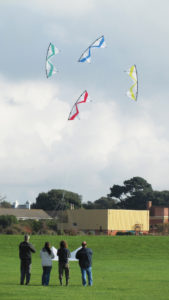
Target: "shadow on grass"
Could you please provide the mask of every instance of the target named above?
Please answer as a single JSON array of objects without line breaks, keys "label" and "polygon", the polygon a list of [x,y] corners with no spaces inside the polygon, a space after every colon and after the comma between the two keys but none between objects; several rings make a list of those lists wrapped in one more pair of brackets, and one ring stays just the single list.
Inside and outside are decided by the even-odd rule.
[{"label": "shadow on grass", "polygon": [[42,287],[47,288],[45,287],[51,288],[49,287],[53,288],[55,287],[59,288],[57,287],[62,288],[77,287],[81,287],[85,288],[81,285],[71,284],[67,286],[65,285],[60,286],[60,284],[50,284],[47,286],[43,286],[40,284],[33,284],[25,285],[27,284],[22,285],[18,283],[6,283],[0,282],[0,286],[18,286],[22,287],[26,286],[27,288],[32,287]]}]

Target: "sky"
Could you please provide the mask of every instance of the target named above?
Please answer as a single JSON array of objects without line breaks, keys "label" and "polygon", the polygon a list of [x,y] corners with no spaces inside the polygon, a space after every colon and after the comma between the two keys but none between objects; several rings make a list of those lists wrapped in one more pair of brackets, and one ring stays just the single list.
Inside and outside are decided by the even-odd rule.
[{"label": "sky", "polygon": [[[83,202],[94,201],[108,194],[111,187],[115,184],[123,185],[124,181],[136,176],[142,177],[150,183],[154,190],[169,190],[169,54],[169,20],[168,16],[169,4],[168,0],[87,0],[6,0],[0,2],[0,34],[1,38],[0,59],[0,196],[6,196],[6,201],[24,203],[28,200],[34,203],[39,193],[48,191],[52,189],[64,189],[77,193],[82,196]],[[54,44],[61,52],[52,59],[58,72],[51,78],[46,79],[45,70],[46,51],[50,42]],[[87,90],[92,101],[84,105],[80,115],[80,120],[68,121],[69,113],[74,103],[84,90]],[[124,71],[134,64],[138,67],[138,98],[137,103],[125,95],[132,83],[129,77]],[[93,49],[90,63],[78,63],[79,57],[88,46],[101,35],[104,35],[107,47],[103,49]]]}]

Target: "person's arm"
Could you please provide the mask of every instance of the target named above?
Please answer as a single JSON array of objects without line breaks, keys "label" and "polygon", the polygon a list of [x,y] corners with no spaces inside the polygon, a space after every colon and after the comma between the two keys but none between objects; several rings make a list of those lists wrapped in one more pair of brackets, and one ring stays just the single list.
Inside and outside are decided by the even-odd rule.
[{"label": "person's arm", "polygon": [[19,258],[21,258],[21,243],[19,246]]},{"label": "person's arm", "polygon": [[68,258],[72,257],[71,256],[71,254],[68,248]]},{"label": "person's arm", "polygon": [[92,256],[93,252],[92,249],[90,249],[90,253]]},{"label": "person's arm", "polygon": [[36,251],[33,245],[31,244],[29,244],[30,251],[34,253],[36,252]]},{"label": "person's arm", "polygon": [[76,259],[79,259],[80,254],[78,250],[76,254]]}]

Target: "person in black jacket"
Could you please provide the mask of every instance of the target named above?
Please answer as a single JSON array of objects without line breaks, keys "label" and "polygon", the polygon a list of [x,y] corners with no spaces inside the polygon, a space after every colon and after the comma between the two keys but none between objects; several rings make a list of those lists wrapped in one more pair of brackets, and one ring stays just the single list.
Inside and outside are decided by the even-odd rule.
[{"label": "person in black jacket", "polygon": [[29,243],[29,235],[26,234],[24,238],[24,241],[20,243],[19,248],[19,257],[21,262],[20,269],[21,273],[20,284],[23,285],[24,283],[25,277],[26,275],[26,285],[28,285],[30,281],[31,271],[31,253],[35,253],[36,252],[35,249],[32,244]]},{"label": "person in black jacket", "polygon": [[61,241],[60,243],[60,247],[57,252],[57,254],[59,261],[58,268],[59,266],[59,275],[60,285],[62,285],[63,272],[65,271],[66,283],[66,285],[68,285],[69,275],[69,262],[70,252],[68,248],[66,241]]},{"label": "person in black jacket", "polygon": [[79,261],[79,263],[81,270],[82,278],[82,282],[83,286],[86,286],[87,283],[86,278],[86,274],[87,272],[88,280],[88,284],[90,287],[93,283],[92,276],[92,255],[93,253],[91,249],[89,248],[87,248],[87,244],[84,240],[82,243],[82,248],[76,253],[76,257]]}]

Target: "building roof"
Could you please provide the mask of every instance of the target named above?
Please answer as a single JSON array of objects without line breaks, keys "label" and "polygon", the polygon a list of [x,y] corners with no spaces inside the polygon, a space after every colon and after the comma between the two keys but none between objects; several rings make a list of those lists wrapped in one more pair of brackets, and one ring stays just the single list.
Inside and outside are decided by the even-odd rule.
[{"label": "building roof", "polygon": [[51,218],[44,210],[40,209],[23,209],[5,208],[0,208],[0,216],[5,215],[12,215],[19,219],[51,219]]}]

